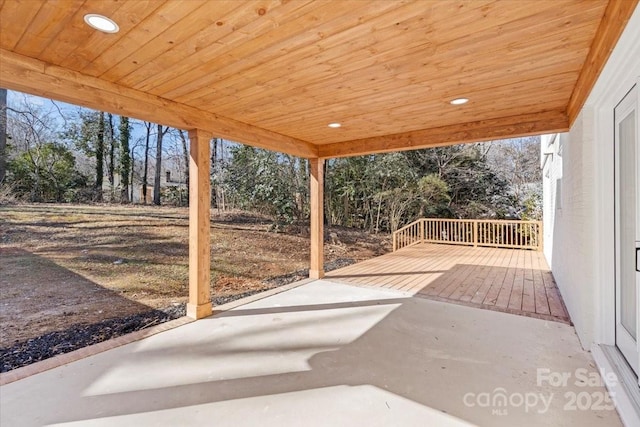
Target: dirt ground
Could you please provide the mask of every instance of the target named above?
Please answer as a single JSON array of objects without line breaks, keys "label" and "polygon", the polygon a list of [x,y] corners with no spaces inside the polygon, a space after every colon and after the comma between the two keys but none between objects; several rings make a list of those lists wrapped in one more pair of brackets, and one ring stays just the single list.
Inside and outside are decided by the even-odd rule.
[{"label": "dirt ground", "polygon": [[[77,324],[86,324],[180,304],[186,301],[188,290],[188,212],[186,208],[153,207],[142,206],[23,204],[0,207],[0,348],[6,348],[16,343]],[[268,219],[240,212],[222,213],[213,212],[212,217],[212,296],[224,296],[271,288],[262,280],[291,273],[308,267],[309,251],[308,228],[299,227],[297,232],[277,233],[269,231],[271,224]],[[342,258],[364,260],[387,252],[391,246],[389,236],[373,235],[356,230],[332,228],[331,232],[337,234],[338,242],[328,241],[325,246],[325,261]]]}]

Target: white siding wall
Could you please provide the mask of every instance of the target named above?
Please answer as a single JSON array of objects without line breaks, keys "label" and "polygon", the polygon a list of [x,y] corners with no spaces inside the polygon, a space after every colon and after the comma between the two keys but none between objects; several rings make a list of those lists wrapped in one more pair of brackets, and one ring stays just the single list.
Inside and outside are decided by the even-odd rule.
[{"label": "white siding wall", "polygon": [[596,164],[593,151],[594,142],[592,110],[587,108],[582,111],[569,132],[557,136],[553,145],[545,148],[545,144],[550,138],[546,137],[541,148],[545,152],[553,152],[547,159],[543,170],[544,182],[544,218],[545,246],[544,251],[583,346],[588,349],[593,341],[594,320],[596,307],[593,297],[596,285],[594,278],[596,276],[593,239],[595,224],[595,198],[593,181]]}]

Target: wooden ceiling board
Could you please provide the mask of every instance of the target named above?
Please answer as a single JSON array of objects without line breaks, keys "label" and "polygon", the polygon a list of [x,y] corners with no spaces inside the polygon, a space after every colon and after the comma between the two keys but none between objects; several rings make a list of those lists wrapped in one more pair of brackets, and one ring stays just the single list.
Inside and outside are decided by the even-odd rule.
[{"label": "wooden ceiling board", "polygon": [[[290,124],[285,121],[272,126],[262,126],[266,128],[284,128],[291,126],[289,130],[294,135],[298,133],[292,124],[304,128],[320,129],[319,134],[315,135],[313,140],[320,144],[335,141],[342,141],[357,139],[357,134],[363,126],[367,126],[368,133],[374,135],[383,135],[388,133],[388,121],[394,122],[394,128],[402,125],[408,126],[410,130],[424,129],[435,113],[439,115],[435,117],[439,124],[446,125],[456,123],[463,112],[470,111],[476,119],[484,119],[495,117],[496,111],[506,103],[512,111],[517,104],[519,110],[537,106],[540,110],[540,100],[527,93],[517,96],[519,87],[509,86],[497,87],[471,93],[470,97],[475,100],[464,106],[452,106],[446,101],[436,100],[429,103],[415,103],[407,105],[392,106],[383,112],[363,113],[358,115],[348,114],[348,120],[342,120],[343,126],[340,133],[327,129],[327,124],[336,121],[340,122],[344,114],[340,112],[326,114],[319,117],[313,114],[298,117],[296,121]],[[565,106],[568,100],[565,90],[568,84],[576,80],[572,72],[561,76],[545,77],[521,83],[521,87],[528,88],[532,84],[550,93],[544,102],[546,106],[556,101]],[[491,107],[483,108],[482,115],[478,112],[477,104],[481,104],[486,102],[490,103]],[[384,121],[379,118],[386,111],[386,117]],[[421,125],[416,128],[416,121]]]},{"label": "wooden ceiling board", "polygon": [[[226,138],[307,157],[350,155],[425,146],[564,129],[577,114],[639,0],[441,0],[403,1],[259,0],[248,1],[166,0],[0,0],[0,86],[188,129],[197,126]],[[118,34],[105,34],[89,28],[82,19],[86,13],[100,13],[113,19],[121,26]],[[470,103],[455,108],[448,103],[453,97],[470,97]],[[330,121],[341,121],[344,127],[334,130],[326,127]]]},{"label": "wooden ceiling board", "polygon": [[[10,0],[4,2],[0,11],[0,27],[2,30],[0,33],[0,47],[11,50],[13,50],[24,34],[27,27],[26,23],[30,23],[44,5],[39,2],[35,2],[27,0],[15,1]],[[11,17],[20,17],[20,19],[11,19]]]},{"label": "wooden ceiling board", "polygon": [[[468,71],[463,64],[459,72],[451,76],[448,87],[448,92],[440,93],[435,101],[439,107],[448,106],[448,101],[460,94],[470,92],[466,89],[479,81],[485,83],[483,87],[507,85],[523,80],[521,74],[527,72],[527,79],[535,79],[553,75],[557,72],[558,64],[574,71],[581,69],[587,49],[570,51],[563,56],[554,56],[552,61],[547,61],[543,67],[535,60],[525,58],[518,61],[512,61],[507,69],[506,76],[496,77],[493,67],[477,68]],[[416,82],[409,79],[402,88],[384,92],[378,90],[376,99],[384,102],[374,102],[361,90],[353,90],[350,96],[342,98],[340,103],[332,102],[328,100],[306,108],[301,105],[297,106],[296,110],[299,115],[315,115],[319,111],[329,110],[335,113],[346,112],[350,110],[375,112],[403,105],[415,105],[414,101],[422,91],[427,91],[427,95],[435,94],[433,86],[424,83]],[[262,103],[256,106],[252,104],[246,106],[240,113],[248,120],[253,120],[259,116],[262,124],[266,126],[274,125],[284,119],[279,112],[270,110],[264,113]],[[284,96],[276,101],[285,105],[289,103],[298,101]],[[237,108],[234,102],[231,107],[226,104],[218,106],[221,112],[227,113],[228,108]],[[379,82],[382,87],[386,82]],[[564,92],[563,97],[569,96]]]},{"label": "wooden ceiling board", "polygon": [[[295,64],[301,64],[305,58],[313,58],[328,49],[327,43],[329,40],[333,47],[340,46],[342,50],[355,49],[351,43],[371,31],[361,23],[372,24],[381,19],[388,21],[387,13],[393,3],[389,2],[376,2],[373,7],[366,3],[356,1],[348,7],[335,10],[337,17],[330,21],[322,23],[311,30],[307,28],[298,29],[300,34],[289,40],[285,40],[239,62],[219,62],[202,65],[215,78],[206,83],[212,83],[219,87],[233,87],[233,79],[239,76],[253,76],[260,75],[265,79],[270,79],[274,76],[290,73],[287,68]],[[199,87],[194,91],[175,94],[179,96],[183,95],[185,100],[198,98],[208,94]],[[415,8],[407,6],[392,9],[396,16],[399,12],[410,16],[416,16]],[[348,32],[352,37],[344,37],[343,32]],[[314,63],[315,68],[322,63],[318,60]],[[162,91],[162,86],[155,89]]]},{"label": "wooden ceiling board", "polygon": [[69,3],[69,9],[62,9],[51,3],[44,3],[33,18],[26,32],[25,32],[16,46],[15,50],[27,56],[39,56],[42,52],[57,35],[66,27],[73,16],[69,11],[77,10],[85,0],[76,0]]},{"label": "wooden ceiling board", "polygon": [[[363,74],[362,70],[368,67],[379,65],[389,70],[393,67],[388,61],[404,57],[413,67],[414,71],[418,62],[428,61],[434,54],[436,49],[442,51],[442,43],[434,41],[436,36],[447,31],[435,31],[432,24],[425,22],[425,16],[422,10],[407,7],[409,14],[404,16],[384,16],[384,22],[372,22],[366,27],[361,25],[352,29],[361,31],[350,31],[343,37],[326,37],[315,45],[303,52],[292,52],[286,57],[267,63],[248,72],[239,70],[229,73],[230,80],[219,80],[217,84],[234,88],[233,77],[249,74],[255,77],[256,83],[252,88],[257,91],[263,86],[277,90],[285,86],[296,92],[300,87],[332,77],[341,76],[345,79],[351,79],[351,76],[344,76],[347,72]],[[421,28],[420,37],[406,36],[399,40],[394,34],[411,26]],[[454,17],[449,20],[453,28],[464,27],[466,22],[458,20]],[[193,100],[199,94],[191,94],[186,98],[180,98],[183,102]],[[472,49],[467,42],[462,42],[466,50]],[[365,76],[376,76],[375,72],[367,72]],[[445,59],[440,52],[437,57]],[[267,91],[264,96],[272,96]],[[249,91],[248,96],[254,95]],[[460,53],[453,53],[454,57]]]},{"label": "wooden ceiling board", "polygon": [[[392,65],[392,57],[387,57],[380,59],[370,56],[363,59],[369,62],[348,73],[325,65],[317,72],[310,73],[303,69],[309,81],[293,74],[280,84],[253,82],[245,98],[241,98],[244,93],[234,88],[228,81],[224,82],[226,88],[214,91],[221,111],[242,114],[247,110],[232,110],[239,105],[249,109],[256,105],[263,105],[269,100],[277,97],[287,99],[296,94],[308,104],[317,105],[319,112],[325,107],[320,100],[314,98],[314,90],[326,96],[330,92],[330,97],[336,104],[346,100],[342,98],[349,86],[360,87],[369,87],[372,92],[381,92],[380,84],[389,82],[393,84],[386,89],[392,91],[417,80],[415,70],[417,61],[415,59]],[[437,74],[442,76],[441,80],[454,79],[463,67],[468,66],[469,62],[462,54],[453,60],[435,62],[427,58],[421,59],[426,67],[430,67],[434,69],[426,69],[421,73],[426,76]],[[509,59],[516,60],[520,58],[516,53],[519,47],[511,43],[506,54]],[[197,106],[209,105],[214,99],[204,97],[192,102]],[[572,33],[582,38],[585,47],[589,45],[589,37],[582,35],[583,31],[577,32]],[[333,76],[333,81],[328,77],[316,84],[310,83],[323,75]],[[539,47],[538,53],[548,57],[548,47]],[[290,99],[292,103],[298,104],[298,108],[305,108],[299,99]],[[225,92],[232,92],[235,96],[229,100],[224,97]],[[251,81],[244,74],[238,73],[246,83]],[[354,62],[346,60],[342,61],[353,68]],[[495,64],[489,58],[490,66],[495,68]],[[417,45],[418,53],[423,46]],[[366,84],[375,81],[375,86]],[[471,64],[482,64],[480,60]],[[367,74],[361,71],[367,67]],[[403,73],[409,82],[403,80]],[[433,85],[438,82],[434,81],[428,85]],[[267,71],[261,75],[270,75]],[[184,103],[188,100],[178,99]],[[472,67],[468,72],[474,72]],[[378,74],[385,77],[376,77]],[[350,94],[346,93],[347,100]],[[375,71],[376,66],[380,71]],[[503,73],[498,77],[508,74]]]},{"label": "wooden ceiling board", "polygon": [[[177,48],[168,52],[166,56],[156,58],[119,83],[129,85],[138,89],[158,93],[152,89],[162,84],[174,85],[175,76],[181,76],[181,82],[186,82],[189,74],[200,67],[204,63],[217,58],[220,53],[225,51],[227,45],[249,40],[275,28],[270,15],[281,13],[296,13],[301,8],[305,8],[309,2],[305,1],[292,2],[279,5],[279,1],[274,0],[249,3],[237,3],[241,6],[228,15],[224,16],[214,15],[219,18],[215,21],[221,35],[213,41],[204,40],[197,48],[197,57],[195,62],[181,62],[172,60],[171,56]],[[219,27],[218,22],[224,24]],[[205,70],[207,74],[212,70]]]},{"label": "wooden ceiling board", "polygon": [[[372,120],[382,123],[392,122],[394,127],[405,121],[414,121],[414,130],[424,126],[424,122],[413,120],[422,113],[421,104],[428,108],[433,105],[450,110],[455,116],[455,108],[447,104],[449,100],[461,95],[472,98],[476,116],[491,112],[492,101],[499,96],[508,96],[516,106],[519,99],[532,100],[545,105],[558,89],[566,103],[570,95],[570,89],[576,80],[578,67],[575,72],[569,72],[550,74],[549,70],[557,72],[554,65],[529,73],[524,72],[530,64],[524,64],[522,68],[510,67],[511,72],[504,77],[492,79],[492,70],[477,74],[477,79],[474,73],[467,74],[469,80],[462,83],[454,78],[444,87],[431,87],[420,83],[410,84],[372,94],[366,91],[356,92],[347,101],[343,98],[336,102],[330,98],[315,103],[307,102],[306,93],[302,88],[299,95],[291,95],[281,99],[273,98],[273,102],[283,102],[275,108],[266,111],[286,111],[290,108],[296,108],[296,116],[277,116],[265,121],[260,118],[265,104],[257,104],[255,113],[249,110],[243,110],[241,114],[246,119],[264,127],[286,131],[280,126],[299,125],[305,114],[312,116],[317,120],[317,125],[323,130],[321,124],[336,121],[353,124],[354,119],[363,114],[372,114]],[[545,97],[542,101],[532,93],[531,87],[544,88],[539,83],[543,77],[556,83],[553,90],[549,89],[545,91]],[[565,58],[561,65],[580,63],[580,59]],[[336,87],[326,92],[333,94],[344,92],[343,88]],[[403,113],[399,120],[388,120],[397,112]],[[322,140],[313,140],[317,143],[323,143],[325,138],[333,138],[329,135],[325,135]],[[223,108],[219,108],[221,114],[230,114]],[[368,127],[368,132],[374,131]]]},{"label": "wooden ceiling board", "polygon": [[[248,60],[253,62],[266,53],[273,50],[273,45],[294,44],[297,37],[301,34],[308,33],[307,27],[322,17],[326,18],[343,13],[359,2],[356,0],[340,2],[343,7],[337,8],[319,8],[320,3],[310,2],[302,8],[297,9],[289,21],[281,24],[271,22],[270,27],[277,27],[277,31],[269,31],[265,29],[257,33],[247,32],[247,37],[241,40],[233,33],[209,48],[201,57],[203,64],[189,70],[185,70],[180,81],[173,79],[151,89],[152,93],[161,93],[165,96],[178,100],[179,94],[204,87],[208,87],[214,80],[219,86],[218,76],[215,66],[230,64],[236,65]],[[213,58],[213,61],[206,62],[208,58]],[[281,50],[278,54],[282,54]]]},{"label": "wooden ceiling board", "polygon": [[[207,0],[191,0],[194,9],[184,8],[181,2],[167,1],[159,6],[152,14],[148,16],[130,31],[126,38],[119,38],[110,49],[98,53],[96,58],[79,71],[87,75],[96,76],[106,75],[111,68],[122,67],[121,62],[125,61],[135,52],[141,51],[156,55],[156,51],[150,49],[149,43],[166,33],[165,29],[179,22],[188,15],[202,13],[199,9],[206,5]],[[166,46],[171,46],[174,42],[172,35],[167,35]],[[133,63],[134,59],[129,59],[132,66],[137,65]]]},{"label": "wooden ceiling board", "polygon": [[[392,112],[386,120],[396,122],[395,128],[399,133],[431,128],[434,124],[438,127],[479,120],[485,120],[495,117],[501,117],[514,111],[513,104],[508,100],[503,100],[491,110],[480,116],[470,105],[467,109],[460,109],[454,113],[441,113],[447,108],[442,106],[430,109],[424,109],[420,111],[411,111],[410,121],[400,112]],[[382,137],[388,134],[388,127],[384,124],[365,115],[360,117],[355,117],[338,129],[331,129],[327,127],[327,121],[320,123],[313,118],[299,120],[299,128],[313,128],[313,134],[309,131],[304,132],[305,136],[311,134],[313,140],[322,141],[319,145],[335,143],[331,141],[345,142],[356,140],[362,133],[360,129],[368,129],[368,134]],[[532,114],[540,111],[540,104],[534,100],[526,101],[519,102],[518,110],[525,114]],[[545,104],[545,108],[563,108],[566,104],[566,96],[554,95]],[[290,134],[294,135],[302,134],[292,127]],[[420,127],[416,130],[415,121],[422,123]]]},{"label": "wooden ceiling board", "polygon": [[125,1],[110,17],[120,26],[120,34],[123,34],[118,38],[108,37],[108,35],[95,31],[62,61],[57,62],[57,65],[78,71],[81,70],[90,64],[103,52],[110,51],[115,48],[117,41],[125,39],[132,45],[136,41],[134,37],[137,32],[138,25],[155,12],[158,7],[162,6],[163,1],[153,0]]},{"label": "wooden ceiling board", "polygon": [[[201,8],[196,9],[180,20],[169,26],[171,31],[163,31],[154,39],[132,51],[125,59],[106,70],[100,77],[115,82],[126,85],[130,82],[137,79],[154,78],[177,62],[186,58],[185,64],[193,65],[194,56],[209,44],[214,42],[228,32],[228,28],[215,24],[219,21],[219,15],[213,15],[208,12],[209,5],[205,3]],[[236,1],[231,0],[217,3],[217,12],[221,14],[233,13],[234,10],[241,9],[241,5]]]},{"label": "wooden ceiling board", "polygon": [[[242,88],[235,88],[233,79],[239,76],[250,76],[256,81],[250,88],[260,87],[272,81],[271,86],[276,87],[275,77],[285,78],[281,83],[290,89],[294,83],[297,87],[304,86],[305,82],[302,78],[310,78],[314,80],[321,80],[329,74],[334,77],[344,71],[338,68],[355,60],[351,55],[363,55],[377,62],[375,56],[389,48],[402,49],[417,45],[424,47],[427,42],[423,41],[424,37],[418,37],[416,41],[408,37],[409,46],[400,43],[393,37],[394,33],[402,33],[408,25],[420,26],[425,33],[431,32],[425,22],[425,11],[410,4],[389,10],[388,5],[392,2],[381,2],[376,5],[386,5],[387,8],[377,11],[366,5],[358,10],[351,10],[344,20],[328,22],[308,33],[309,37],[316,37],[315,43],[302,45],[299,49],[295,46],[286,46],[286,56],[278,54],[275,58],[266,60],[259,58],[241,68],[234,63],[225,64],[224,68],[216,73],[216,86],[232,87],[240,92]],[[189,101],[207,94],[203,90],[199,90],[179,99]],[[479,7],[487,2],[473,2]],[[445,4],[457,5],[458,2],[446,2]],[[303,74],[294,76],[295,71]],[[354,19],[357,25],[353,25]]]},{"label": "wooden ceiling board", "polygon": [[[96,2],[91,2],[85,1],[79,8],[74,9],[70,0],[62,0],[58,2],[51,1],[46,4],[52,4],[66,11],[71,17],[66,26],[61,29],[51,40],[47,45],[43,44],[43,50],[36,58],[48,63],[59,65],[80,46],[90,38],[100,37],[108,43],[117,39],[107,34],[99,33],[84,22],[84,16],[89,13],[101,14],[107,16],[114,16],[124,3],[116,0],[107,0]],[[30,28],[28,28],[26,34],[32,34]],[[15,50],[18,53],[23,54],[23,51]]]},{"label": "wooden ceiling board", "polygon": [[[184,84],[178,86],[170,77],[174,71],[165,69],[164,76],[156,81],[165,81],[160,84],[156,84],[152,87],[148,86],[142,87],[150,90],[154,93],[169,93],[175,89],[177,95],[207,87],[211,82],[215,82],[217,87],[223,86],[222,79],[234,74],[241,75],[246,63],[254,63],[266,57],[281,57],[290,48],[304,42],[306,38],[310,44],[316,41],[316,37],[305,26],[297,25],[299,20],[313,21],[317,15],[314,11],[317,7],[315,2],[295,12],[306,12],[293,21],[282,24],[278,23],[276,15],[271,23],[278,31],[269,31],[263,30],[254,37],[238,38],[236,33],[222,39],[220,44],[209,48],[201,56],[202,62],[195,68],[189,69],[182,63],[176,71],[184,73]],[[325,9],[325,13],[336,15],[348,13],[344,8]],[[262,40],[262,44],[256,44],[253,40]],[[280,37],[288,34],[290,37]],[[269,39],[262,39],[268,35]],[[220,70],[225,70],[224,74]]]},{"label": "wooden ceiling board", "polygon": [[[410,69],[402,69],[412,64],[397,65],[392,74],[383,80],[377,79],[374,91],[367,85],[368,81],[376,78],[356,73],[329,83],[325,82],[285,91],[279,98],[290,104],[297,104],[296,112],[320,114],[327,110],[342,105],[348,108],[362,108],[373,107],[377,100],[384,101],[382,108],[394,106],[386,103],[395,95],[396,103],[410,103],[411,99],[405,97],[413,95],[437,93],[440,88],[439,100],[448,100],[462,93],[472,93],[475,87],[488,87],[532,79],[537,77],[572,72],[579,73],[588,45],[588,39],[585,39],[584,47],[551,57],[545,57],[546,47],[541,47],[537,53],[530,51],[525,55],[518,54],[521,49],[518,45],[501,55],[508,60],[501,73],[497,73],[493,61],[481,61],[469,63],[462,57],[450,62],[451,70],[443,71],[440,64],[427,62],[423,66],[425,75],[439,73],[445,77],[439,82],[430,82],[428,78],[417,80]],[[223,100],[217,108],[225,114],[240,114],[250,120],[259,119],[264,125],[269,124],[269,119],[284,119],[276,110],[264,112],[255,117],[251,113],[252,109],[263,105],[271,99],[276,98],[275,94],[267,97],[262,97],[260,91],[268,92],[271,87],[259,85],[252,93],[255,99],[224,98],[224,93],[218,93],[219,99]],[[568,43],[576,33],[572,33],[565,37],[552,37],[547,46],[561,46]],[[192,102],[195,106],[204,107],[209,100],[203,99]],[[327,87],[333,88],[329,97]],[[315,90],[317,95],[311,97]]]}]

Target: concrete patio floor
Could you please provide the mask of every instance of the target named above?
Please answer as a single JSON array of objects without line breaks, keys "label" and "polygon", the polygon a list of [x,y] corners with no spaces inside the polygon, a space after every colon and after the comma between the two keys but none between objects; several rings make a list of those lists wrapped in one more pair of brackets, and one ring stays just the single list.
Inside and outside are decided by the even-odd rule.
[{"label": "concrete patio floor", "polygon": [[[605,391],[601,385],[583,383],[583,377],[598,378],[591,355],[581,349],[571,325],[418,298],[398,290],[365,288],[319,280],[196,322],[5,385],[0,388],[0,425],[5,426],[56,425],[108,426],[179,425],[250,426],[356,426],[469,426],[619,426],[618,414],[599,399]],[[572,402],[572,396],[588,393],[588,409],[584,399]]]}]

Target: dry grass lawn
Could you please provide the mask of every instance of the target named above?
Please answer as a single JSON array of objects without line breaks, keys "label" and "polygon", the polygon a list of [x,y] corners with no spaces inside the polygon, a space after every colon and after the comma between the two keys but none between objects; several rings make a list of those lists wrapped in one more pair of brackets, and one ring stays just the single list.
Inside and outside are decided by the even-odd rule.
[{"label": "dry grass lawn", "polygon": [[[0,321],[1,327],[0,348],[79,323],[90,323],[186,302],[188,284],[188,212],[186,208],[153,207],[145,206],[20,204],[0,207]],[[238,212],[219,214],[213,213],[212,220],[212,296],[227,296],[273,287],[262,280],[308,268],[309,244],[307,229],[300,234],[274,233],[269,231],[270,223],[267,219]],[[327,244],[325,258],[329,261],[339,258],[366,259],[383,253],[390,249],[389,238],[346,229],[333,229],[339,236],[339,244]]]}]

